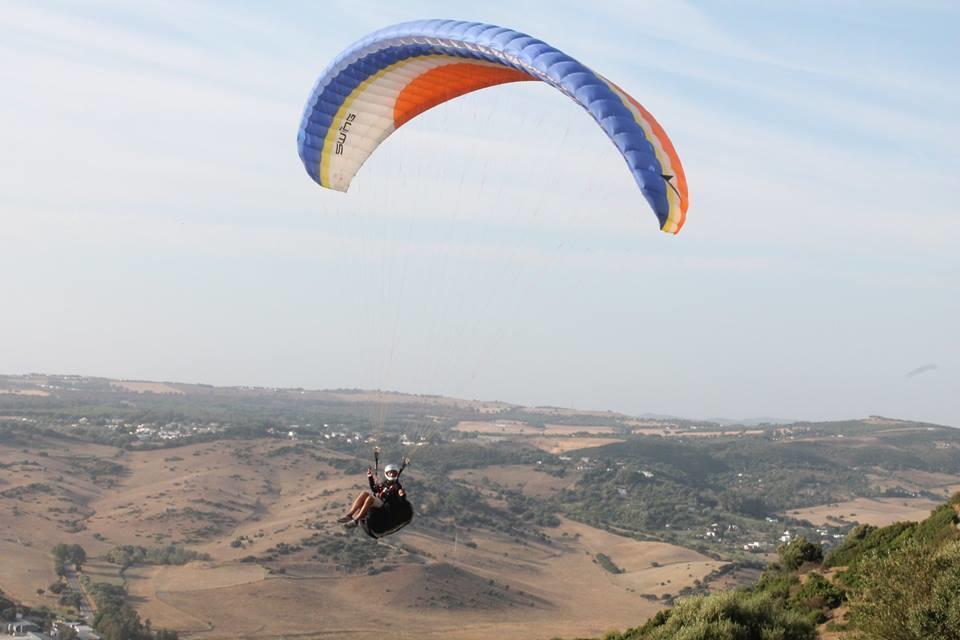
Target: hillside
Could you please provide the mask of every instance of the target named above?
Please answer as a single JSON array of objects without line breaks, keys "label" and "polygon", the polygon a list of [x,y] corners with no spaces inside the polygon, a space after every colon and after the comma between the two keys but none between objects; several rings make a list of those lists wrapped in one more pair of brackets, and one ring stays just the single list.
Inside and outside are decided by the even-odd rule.
[{"label": "hillside", "polygon": [[[333,462],[353,460],[333,450],[276,439],[231,440],[146,451],[129,451],[42,435],[33,440],[27,431],[16,431],[17,446],[0,445],[0,475],[4,488],[0,503],[0,553],[5,558],[0,588],[29,606],[63,609],[49,587],[57,581],[50,550],[59,543],[80,544],[92,560],[83,570],[94,582],[109,581],[124,585],[142,618],[193,637],[230,638],[259,632],[267,623],[275,636],[335,629],[339,637],[358,637],[369,633],[363,619],[387,614],[403,625],[397,637],[477,638],[494,630],[518,638],[531,626],[593,634],[614,623],[626,624],[638,612],[654,613],[661,595],[693,584],[724,563],[670,544],[638,542],[570,521],[549,529],[513,527],[514,516],[491,506],[486,516],[495,524],[459,524],[447,516],[421,513],[414,526],[380,545],[358,534],[344,535],[333,522],[361,477],[338,469]],[[136,564],[127,568],[101,560],[125,544],[158,550],[172,544],[211,557],[181,565]],[[611,553],[626,571],[614,576],[596,562],[597,553]],[[408,480],[411,493],[430,482],[413,469]],[[110,469],[110,475],[85,476],[91,468]],[[566,588],[574,581],[584,588],[582,592]]]},{"label": "hillside", "polygon": [[714,638],[806,640],[856,638],[860,640],[946,640],[960,636],[960,492],[920,522],[901,522],[881,528],[866,525],[853,530],[839,547],[824,558],[821,548],[802,539],[780,547],[778,562],[771,564],[756,583],[746,588],[683,600],[675,608],[660,612],[642,626],[603,636],[605,640],[649,640]]},{"label": "hillside", "polygon": [[[47,608],[59,615],[77,615],[74,599],[51,591],[59,581],[51,553],[56,545],[79,545],[86,553],[80,580],[135,608],[143,620],[195,638],[363,636],[373,628],[364,621],[384,614],[396,621],[396,637],[506,638],[590,636],[630,627],[683,598],[753,584],[784,541],[810,540],[827,550],[840,546],[848,532],[928,513],[960,486],[960,431],[945,427],[876,417],[842,422],[735,427],[703,422],[358,390],[252,389],[65,376],[0,376],[0,589],[26,607]],[[409,455],[414,462],[403,478],[417,508],[413,525],[381,543],[343,532],[333,521],[362,486],[373,446],[382,447],[386,461]]]}]

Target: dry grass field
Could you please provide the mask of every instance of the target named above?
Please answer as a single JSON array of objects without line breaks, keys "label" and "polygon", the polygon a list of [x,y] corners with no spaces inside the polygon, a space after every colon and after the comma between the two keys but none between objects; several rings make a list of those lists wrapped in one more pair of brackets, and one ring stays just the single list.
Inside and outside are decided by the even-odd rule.
[{"label": "dry grass field", "polygon": [[523,422],[508,420],[499,420],[494,422],[480,421],[462,421],[458,423],[454,429],[458,431],[467,432],[476,432],[480,434],[499,435],[544,435],[543,428],[529,425]]},{"label": "dry grass field", "polygon": [[815,525],[837,524],[841,522],[867,524],[878,526],[886,526],[898,521],[917,521],[925,519],[940,503],[921,498],[859,498],[849,501],[824,505],[816,507],[788,511],[787,515],[794,518],[806,520]]},{"label": "dry grass field", "polygon": [[27,396],[40,397],[46,397],[50,395],[49,392],[38,389],[0,389],[0,394]]},{"label": "dry grass field", "polygon": [[47,587],[55,578],[50,550],[56,543],[77,541],[96,554],[107,548],[82,529],[84,519],[93,514],[89,504],[105,489],[97,483],[96,469],[102,460],[109,460],[117,451],[111,448],[52,439],[44,444],[21,448],[0,446],[0,556],[3,560],[0,575],[0,589],[26,602],[47,602],[36,595],[36,589]]},{"label": "dry grass field", "polygon": [[[568,521],[548,532],[554,544],[535,543],[484,530],[436,531],[413,525],[387,541],[386,558],[376,566],[391,568],[374,576],[350,574],[304,556],[271,564],[275,571],[240,559],[286,545],[296,545],[313,535],[339,532],[333,521],[361,486],[359,477],[344,475],[324,460],[342,455],[313,445],[296,447],[280,440],[224,441],[151,451],[125,452],[109,447],[53,440],[26,448],[0,447],[0,554],[3,558],[0,589],[29,604],[56,606],[52,596],[35,593],[55,580],[50,549],[59,542],[82,544],[91,558],[86,571],[95,582],[126,583],[133,605],[156,626],[175,628],[188,638],[363,638],[388,626],[396,638],[509,638],[598,636],[608,629],[636,625],[662,606],[654,597],[678,592],[719,564],[699,554],[672,545],[635,541]],[[137,544],[149,547],[172,543],[210,554],[211,561],[195,561],[182,566],[136,566],[119,575],[117,567],[95,558],[118,544]],[[460,472],[455,476],[479,487],[484,478],[522,490],[528,495],[547,495],[562,488],[557,479],[528,467],[515,465]],[[596,563],[596,553],[607,553],[625,572],[613,575]],[[366,548],[379,544],[357,532],[347,543]]]},{"label": "dry grass field", "polygon": [[442,407],[457,407],[475,410],[481,413],[494,414],[510,409],[513,405],[501,402],[493,401],[470,400],[430,395],[416,395],[385,391],[373,391],[366,390],[357,392],[333,391],[323,392],[328,396],[345,402],[370,403],[377,405],[387,404],[400,405],[420,405]]},{"label": "dry grass field", "polygon": [[612,411],[580,410],[571,408],[557,407],[544,407],[523,407],[520,409],[526,413],[531,413],[541,415],[552,415],[566,417],[589,417],[612,418],[627,418],[623,415]]},{"label": "dry grass field", "polygon": [[456,470],[449,475],[453,479],[462,481],[480,488],[493,483],[505,488],[521,490],[524,495],[535,497],[541,497],[550,496],[569,486],[575,484],[577,476],[573,474],[563,479],[557,478],[546,473],[538,471],[531,466],[517,465],[496,465],[477,469]]},{"label": "dry grass field", "polygon": [[[211,563],[137,571],[130,581],[131,590],[141,602],[140,611],[158,624],[181,629],[196,638],[278,637],[285,636],[358,638],[383,629],[383,618],[390,618],[391,635],[401,638],[507,638],[596,636],[611,628],[625,628],[661,607],[640,594],[674,593],[720,564],[686,549],[655,543],[637,542],[566,521],[558,534],[561,542],[552,546],[524,544],[493,534],[473,536],[474,549],[435,533],[412,530],[397,535],[397,543],[417,548],[424,556],[418,561],[400,564],[392,571],[373,576],[311,575],[300,577],[258,575]],[[608,553],[626,572],[612,575],[594,562],[595,553]],[[357,544],[376,544],[358,536]]]},{"label": "dry grass field", "polygon": [[[592,436],[614,435],[620,432],[619,428],[608,425],[577,425],[547,424],[541,427],[514,420],[501,420],[487,421],[473,420],[460,422],[456,425],[455,430],[486,435],[539,437],[576,437],[575,434],[588,434]],[[766,432],[761,429],[753,429],[739,428],[735,429],[705,430],[680,429],[663,425],[650,426],[644,421],[642,426],[630,426],[630,432],[639,435],[650,435],[666,437],[688,437],[705,438],[751,436],[761,435]],[[564,447],[563,451],[571,450],[579,447]],[[627,425],[632,421],[626,421]]]},{"label": "dry grass field", "polygon": [[546,424],[542,434],[549,436],[571,436],[575,434],[582,433],[593,435],[600,435],[617,433],[617,428],[606,425],[570,425]]},{"label": "dry grass field", "polygon": [[173,386],[163,383],[139,381],[114,381],[110,383],[112,387],[123,390],[138,393],[143,393],[147,392],[159,394],[182,394],[185,392]]},{"label": "dry grass field", "polygon": [[553,454],[563,454],[570,451],[595,447],[624,442],[624,439],[610,438],[586,437],[545,437],[543,438],[533,438],[529,440],[529,443],[544,451]]}]

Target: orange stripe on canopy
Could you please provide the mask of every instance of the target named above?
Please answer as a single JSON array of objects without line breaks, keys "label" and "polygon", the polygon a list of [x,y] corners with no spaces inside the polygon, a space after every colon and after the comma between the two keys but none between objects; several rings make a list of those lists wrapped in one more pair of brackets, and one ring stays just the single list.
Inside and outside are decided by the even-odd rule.
[{"label": "orange stripe on canopy", "polygon": [[470,63],[454,63],[432,69],[415,78],[401,91],[394,105],[394,127],[397,128],[406,122],[427,110],[442,103],[467,93],[488,87],[512,82],[537,80],[528,74],[511,68]]},{"label": "orange stripe on canopy", "polygon": [[677,189],[680,195],[680,207],[681,217],[678,222],[677,233],[684,224],[688,205],[688,188],[684,172],[677,153],[665,131],[657,121],[644,107],[625,91],[617,87],[621,92],[642,115],[644,119],[650,126],[654,134],[658,139],[663,149],[670,159],[677,183]]}]

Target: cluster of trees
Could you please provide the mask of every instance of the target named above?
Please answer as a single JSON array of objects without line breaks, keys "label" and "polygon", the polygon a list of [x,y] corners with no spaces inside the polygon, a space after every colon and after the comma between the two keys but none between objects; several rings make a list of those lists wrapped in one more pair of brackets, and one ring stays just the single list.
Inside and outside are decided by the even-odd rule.
[{"label": "cluster of trees", "polygon": [[558,527],[561,523],[556,514],[559,510],[556,502],[526,496],[519,490],[504,489],[499,492],[499,496],[506,500],[509,512],[520,518],[523,522],[543,527]]},{"label": "cluster of trees", "polygon": [[597,553],[595,556],[595,561],[603,568],[607,571],[613,574],[617,574],[624,573],[624,570],[617,566],[610,557],[602,553]]},{"label": "cluster of trees", "polygon": [[106,583],[94,583],[89,590],[97,605],[97,611],[93,625],[104,640],[178,640],[178,635],[175,631],[163,629],[154,630],[149,620],[142,622],[137,611],[125,603],[127,593],[123,587]]},{"label": "cluster of trees", "polygon": [[198,552],[174,545],[169,545],[160,547],[148,548],[138,545],[122,545],[109,550],[103,557],[109,562],[120,565],[125,569],[131,566],[140,564],[171,565],[182,565],[195,560],[211,560],[209,554]]},{"label": "cluster of trees", "polygon": [[515,492],[500,492],[499,496],[507,500],[509,506],[505,509],[492,506],[480,492],[470,487],[451,481],[441,474],[427,473],[409,481],[405,486],[416,508],[417,517],[424,524],[445,528],[452,522],[455,526],[468,529],[476,527],[497,531],[519,538],[535,538],[546,542],[547,538],[531,525],[556,526],[559,522],[554,514],[555,504],[544,501],[534,501],[528,502]]},{"label": "cluster of trees", "polygon": [[15,602],[6,597],[2,591],[0,591],[0,619],[5,620],[14,620],[17,609]]},{"label": "cluster of trees", "polygon": [[75,544],[69,545],[61,543],[54,546],[52,550],[54,561],[54,565],[55,573],[59,576],[64,576],[64,565],[68,563],[73,563],[77,571],[82,570],[82,566],[86,561],[87,556],[85,551],[82,546]]},{"label": "cluster of trees", "polygon": [[538,461],[553,461],[555,456],[536,450],[519,448],[513,445],[496,443],[485,444],[469,442],[458,442],[456,443],[446,443],[441,446],[424,447],[416,452],[416,463],[418,467],[439,474],[445,474],[452,470],[475,468],[492,465],[517,464],[532,464]]},{"label": "cluster of trees", "polygon": [[79,593],[68,589],[60,594],[58,601],[61,606],[70,607],[79,611],[83,605],[83,596]]},{"label": "cluster of trees", "polygon": [[339,570],[347,572],[368,571],[375,562],[384,560],[389,554],[389,548],[383,545],[375,544],[357,544],[351,535],[318,533],[301,541],[301,546],[315,549],[314,559],[333,563]]},{"label": "cluster of trees", "polygon": [[[759,437],[749,438],[687,439],[645,436],[589,450],[590,460],[575,487],[551,499],[554,510],[586,523],[644,534],[655,532],[663,539],[690,546],[699,544],[691,537],[704,527],[718,522],[737,525],[726,538],[753,540],[772,531],[764,518],[790,509],[831,502],[851,491],[865,495],[870,493],[864,474],[852,467],[851,460],[869,459],[878,452],[870,452],[866,458],[843,445],[796,442]],[[803,524],[792,523],[803,532]],[[704,541],[701,548],[708,549],[710,544]]]},{"label": "cluster of trees", "polygon": [[108,460],[101,458],[91,458],[79,456],[73,456],[68,459],[73,472],[85,474],[92,482],[105,485],[109,487],[114,485],[117,478],[121,477],[126,474],[128,470],[124,465]]}]

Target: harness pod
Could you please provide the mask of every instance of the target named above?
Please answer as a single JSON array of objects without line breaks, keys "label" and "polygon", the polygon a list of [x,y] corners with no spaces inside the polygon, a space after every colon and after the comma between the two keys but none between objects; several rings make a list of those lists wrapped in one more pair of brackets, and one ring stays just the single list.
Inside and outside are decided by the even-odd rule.
[{"label": "harness pod", "polygon": [[371,509],[367,515],[358,522],[367,535],[374,539],[378,539],[395,533],[410,523],[413,518],[413,507],[406,498],[401,498],[391,503],[386,503],[380,508]]}]

